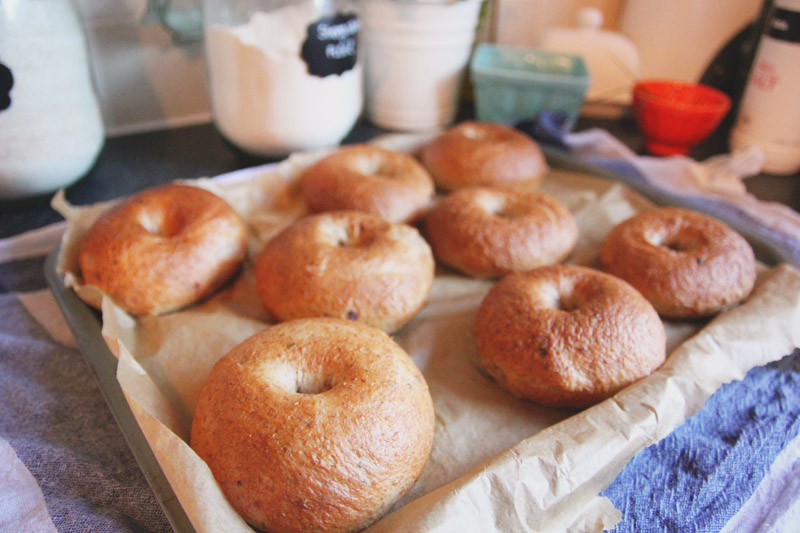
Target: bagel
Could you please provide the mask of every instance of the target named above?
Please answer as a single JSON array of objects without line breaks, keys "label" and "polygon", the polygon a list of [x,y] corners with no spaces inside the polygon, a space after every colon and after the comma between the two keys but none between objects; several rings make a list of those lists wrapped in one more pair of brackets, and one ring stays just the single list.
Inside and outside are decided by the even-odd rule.
[{"label": "bagel", "polygon": [[387,149],[374,145],[360,144],[340,148],[309,167],[300,177],[301,191],[311,213],[339,210],[354,210],[375,214],[393,222],[408,222],[414,220],[431,202],[434,192],[434,183],[426,170],[412,155]]},{"label": "bagel", "polygon": [[754,252],[746,240],[726,224],[707,215],[678,207],[661,207],[642,212],[615,226],[605,238],[600,251],[600,263],[604,270],[625,280],[639,290],[653,305],[662,316],[670,318],[697,318],[711,315],[746,298],[752,290],[756,279],[756,266]]},{"label": "bagel", "polygon": [[227,499],[249,524],[270,532],[349,531],[362,529],[386,512],[417,480],[431,452],[434,429],[434,410],[425,379],[406,353],[381,330],[341,319],[298,319],[270,327],[237,345],[215,365],[200,394],[191,429],[190,445],[207,464]]},{"label": "bagel", "polygon": [[567,208],[551,195],[535,191],[526,192],[501,188],[474,187],[462,189],[448,194],[425,216],[425,234],[438,261],[472,277],[496,277],[515,271],[523,271],[562,261],[570,254],[577,241],[578,229],[574,218]]},{"label": "bagel", "polygon": [[548,406],[572,408],[583,408],[609,397],[626,386],[648,375],[665,361],[666,341],[664,326],[652,305],[631,286],[618,278],[591,268],[573,265],[552,265],[528,272],[510,274],[494,285],[481,303],[476,317],[475,332],[480,365],[495,381],[514,396]]},{"label": "bagel", "polygon": [[541,150],[535,141],[520,131],[502,124],[473,121],[466,121],[450,128],[422,147],[419,157],[440,189],[449,190],[475,186],[505,186],[522,183],[534,187],[543,181],[548,168]]},{"label": "bagel", "polygon": [[374,215],[352,211],[340,211],[316,214],[300,219],[270,240],[257,257],[254,268],[257,289],[264,307],[279,321],[305,317],[324,316],[353,320],[377,327],[387,332],[393,332],[410,320],[425,305],[432,286],[435,264],[430,247],[415,228],[404,224],[395,224]]},{"label": "bagel", "polygon": [[180,309],[208,297],[234,276],[240,268],[246,256],[246,226],[237,213],[221,198],[206,190],[191,186],[171,184],[142,191],[103,213],[89,229],[79,250],[78,261],[84,282],[98,288],[124,310],[134,315],[157,315]]}]

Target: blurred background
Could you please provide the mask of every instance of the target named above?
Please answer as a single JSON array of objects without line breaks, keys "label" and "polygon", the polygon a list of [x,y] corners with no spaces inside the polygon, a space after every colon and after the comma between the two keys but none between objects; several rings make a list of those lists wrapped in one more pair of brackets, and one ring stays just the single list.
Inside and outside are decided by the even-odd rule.
[{"label": "blurred background", "polygon": [[[203,43],[199,40],[180,40],[158,22],[155,12],[170,7],[160,0],[111,0],[74,0],[87,37],[91,66],[101,107],[106,134],[111,136],[207,122],[211,121]],[[763,0],[678,0],[667,2],[659,0],[493,0],[486,13],[479,39],[504,44],[534,46],[541,43],[548,30],[575,27],[578,14],[584,7],[596,8],[602,15],[602,29],[621,33],[632,42],[639,53],[639,77],[664,77],[698,82],[705,76],[724,78],[722,83],[735,83],[729,68],[721,61],[716,73],[710,67],[727,45],[746,36],[748,27],[757,20],[762,9]],[[184,0],[172,9],[190,9],[194,1]]]}]

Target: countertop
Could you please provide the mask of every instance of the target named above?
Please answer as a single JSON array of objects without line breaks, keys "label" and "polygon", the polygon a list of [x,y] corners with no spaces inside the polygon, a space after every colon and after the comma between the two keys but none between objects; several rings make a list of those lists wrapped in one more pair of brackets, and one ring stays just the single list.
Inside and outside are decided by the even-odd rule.
[{"label": "countertop", "polygon": [[[67,199],[73,204],[82,205],[115,198],[152,186],[173,180],[211,176],[276,160],[256,157],[244,153],[223,139],[212,124],[197,125],[108,138],[94,166],[88,174],[66,190]],[[51,194],[40,197],[13,201],[0,201],[0,238],[4,238],[60,221],[62,217],[49,207]],[[781,202],[800,212],[800,175],[776,176],[762,174],[744,180],[748,190],[759,199]],[[637,153],[645,153],[633,120],[624,116],[621,120],[582,119],[577,122],[575,132],[596,127],[606,129]],[[701,160],[726,150],[724,135],[719,134],[696,148],[691,155],[696,159]],[[387,132],[363,121],[358,123],[343,142],[347,143],[362,142]]]}]

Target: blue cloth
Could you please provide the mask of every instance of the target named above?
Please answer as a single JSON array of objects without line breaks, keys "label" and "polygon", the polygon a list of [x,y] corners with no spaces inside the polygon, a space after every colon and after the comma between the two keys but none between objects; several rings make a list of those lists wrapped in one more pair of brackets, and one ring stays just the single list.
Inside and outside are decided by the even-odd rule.
[{"label": "blue cloth", "polygon": [[715,532],[720,530],[751,496],[777,456],[789,442],[800,434],[800,350],[796,350],[792,355],[769,365],[752,369],[743,380],[724,385],[710,397],[703,409],[664,439],[638,453],[603,494],[623,513],[623,519],[614,530],[618,533],[679,532]]}]

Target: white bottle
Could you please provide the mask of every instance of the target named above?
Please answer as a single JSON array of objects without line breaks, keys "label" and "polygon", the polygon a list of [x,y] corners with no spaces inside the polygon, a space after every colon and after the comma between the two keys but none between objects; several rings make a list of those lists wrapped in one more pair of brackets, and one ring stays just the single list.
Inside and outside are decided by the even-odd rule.
[{"label": "white bottle", "polygon": [[754,145],[762,149],[765,155],[764,172],[779,175],[788,175],[800,172],[800,0],[776,0],[766,30],[759,43],[742,100],[736,123],[731,133],[730,142],[732,150]]}]

